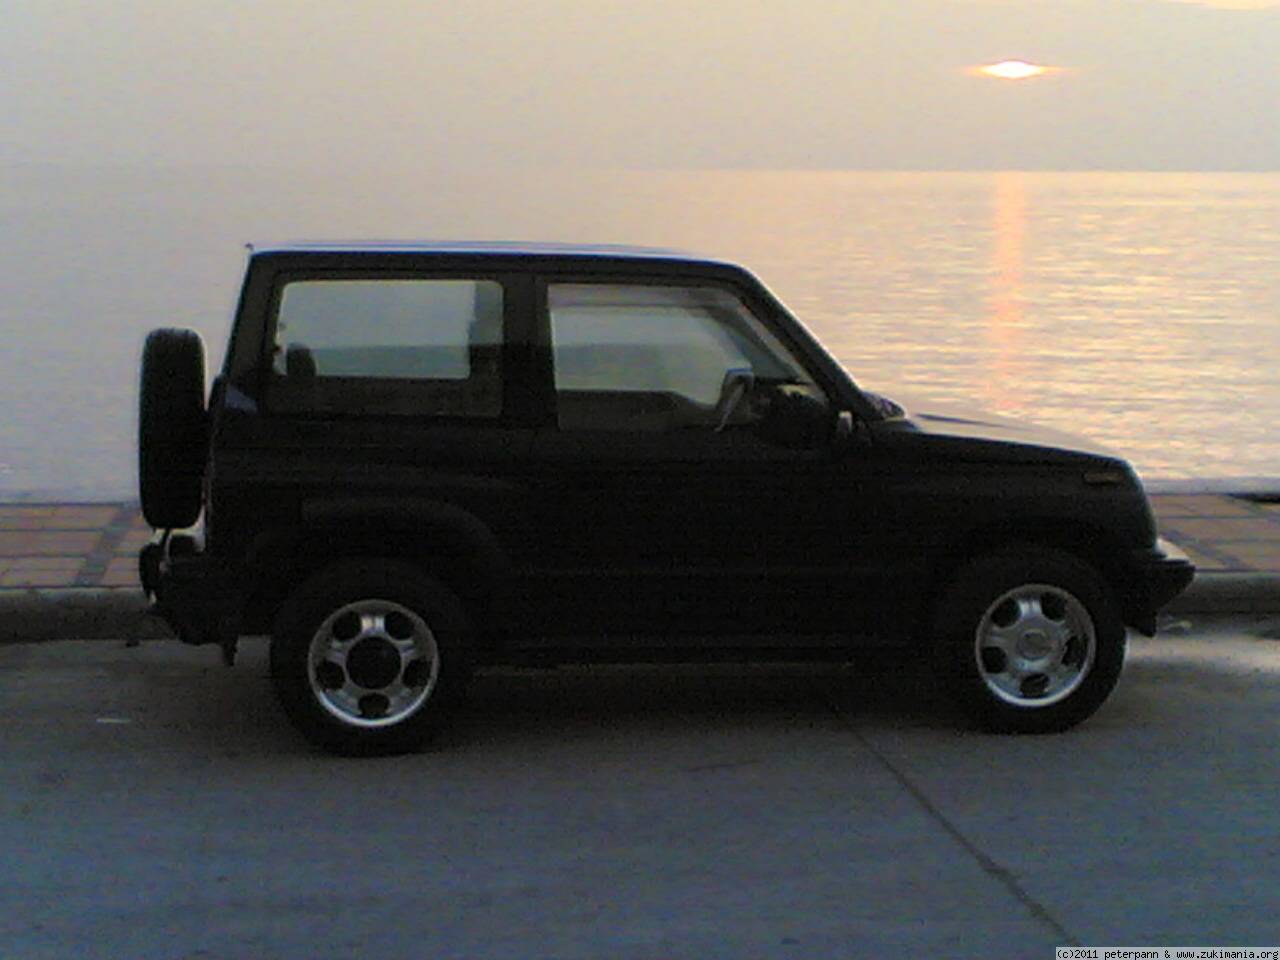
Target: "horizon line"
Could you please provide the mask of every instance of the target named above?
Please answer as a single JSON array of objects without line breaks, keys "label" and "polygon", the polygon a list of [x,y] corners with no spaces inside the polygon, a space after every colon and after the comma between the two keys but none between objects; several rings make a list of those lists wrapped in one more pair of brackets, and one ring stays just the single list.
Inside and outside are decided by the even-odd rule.
[{"label": "horizon line", "polygon": [[[666,173],[747,172],[764,173],[840,173],[947,174],[1032,173],[1078,174],[1091,173],[1201,174],[1280,174],[1280,166],[1164,167],[1128,165],[1116,166],[1007,166],[929,167],[882,165],[689,164],[683,165],[635,165],[600,163],[575,165],[550,163],[511,164],[494,163],[490,164],[443,164],[427,168],[432,173],[516,172],[527,171]],[[363,164],[335,163],[331,165],[178,160],[156,161],[140,159],[96,159],[0,158],[0,166],[78,169],[214,170],[295,173],[303,169],[322,173],[395,169],[396,162]]]}]

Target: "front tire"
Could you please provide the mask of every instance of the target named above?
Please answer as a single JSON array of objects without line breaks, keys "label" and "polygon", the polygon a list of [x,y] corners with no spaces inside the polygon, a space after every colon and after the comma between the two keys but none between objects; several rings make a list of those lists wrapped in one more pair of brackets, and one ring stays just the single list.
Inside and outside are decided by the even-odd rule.
[{"label": "front tire", "polygon": [[463,686],[469,670],[466,618],[461,603],[452,592],[411,565],[391,561],[363,560],[334,565],[306,582],[288,598],[277,618],[271,644],[271,674],[278,697],[289,718],[310,741],[327,750],[344,755],[386,755],[416,750],[440,725]]},{"label": "front tire", "polygon": [[960,572],[942,596],[935,620],[935,635],[948,693],[978,726],[997,733],[1048,733],[1066,730],[1091,716],[1109,696],[1119,679],[1125,656],[1126,632],[1109,590],[1095,570],[1074,556],[1054,549],[1029,547],[1007,550],[978,559]]}]

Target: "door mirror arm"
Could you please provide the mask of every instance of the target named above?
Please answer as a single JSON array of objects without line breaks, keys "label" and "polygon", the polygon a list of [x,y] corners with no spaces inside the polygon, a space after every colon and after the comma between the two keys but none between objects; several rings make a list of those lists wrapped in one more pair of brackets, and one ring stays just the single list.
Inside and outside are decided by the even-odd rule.
[{"label": "door mirror arm", "polygon": [[835,427],[835,447],[838,452],[870,445],[871,435],[866,423],[848,410],[842,410],[837,413]]},{"label": "door mirror arm", "polygon": [[724,376],[716,409],[717,423],[714,432],[719,433],[723,431],[743,400],[750,395],[755,386],[754,372],[749,368],[730,368]]}]

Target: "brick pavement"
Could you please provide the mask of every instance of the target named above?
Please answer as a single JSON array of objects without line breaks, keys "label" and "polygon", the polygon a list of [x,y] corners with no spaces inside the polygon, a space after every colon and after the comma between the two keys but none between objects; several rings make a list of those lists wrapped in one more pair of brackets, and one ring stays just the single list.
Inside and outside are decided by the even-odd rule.
[{"label": "brick pavement", "polygon": [[[137,588],[136,558],[138,549],[150,539],[151,532],[141,518],[135,504],[0,504],[0,591],[36,588]],[[1183,547],[1203,572],[1280,573],[1280,503],[1261,503],[1217,494],[1154,495],[1152,499],[1162,535]]]},{"label": "brick pavement", "polygon": [[150,539],[151,533],[134,504],[25,504],[0,506],[0,588],[98,587],[138,588],[136,553]]}]

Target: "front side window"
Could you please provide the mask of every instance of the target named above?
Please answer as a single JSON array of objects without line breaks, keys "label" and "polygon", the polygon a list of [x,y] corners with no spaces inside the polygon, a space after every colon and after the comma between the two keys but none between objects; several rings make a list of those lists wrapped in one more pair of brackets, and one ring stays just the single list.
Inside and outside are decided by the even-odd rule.
[{"label": "front side window", "polygon": [[807,396],[825,408],[823,397],[791,353],[735,295],[717,287],[582,283],[550,285],[548,293],[559,426],[565,430],[614,430],[664,432],[692,428],[717,431],[756,424],[764,418],[772,401],[785,393]]},{"label": "front side window", "polygon": [[441,279],[312,279],[287,282],[281,293],[275,326],[270,395],[271,409],[301,412],[441,416],[497,416],[501,408],[501,347],[503,336],[503,288],[497,281]]}]

